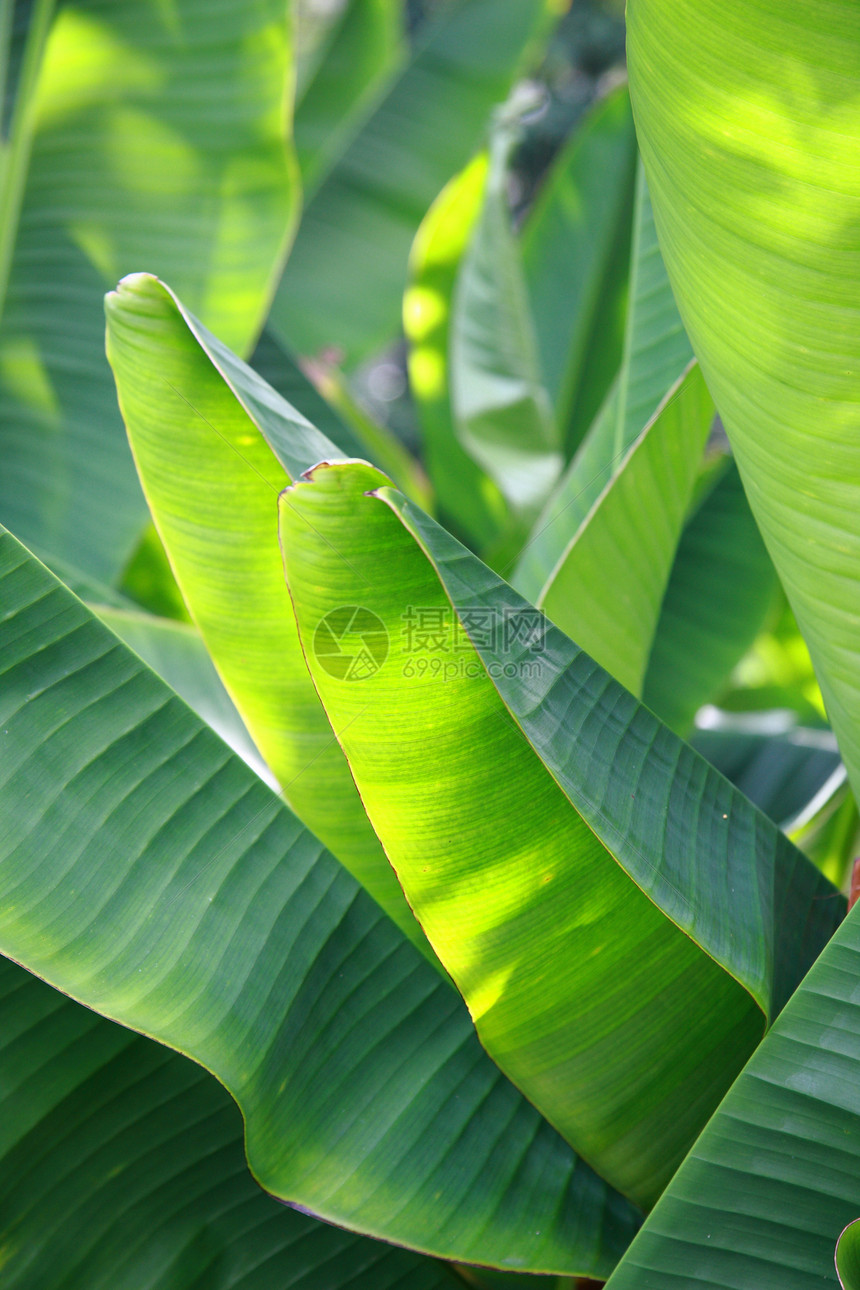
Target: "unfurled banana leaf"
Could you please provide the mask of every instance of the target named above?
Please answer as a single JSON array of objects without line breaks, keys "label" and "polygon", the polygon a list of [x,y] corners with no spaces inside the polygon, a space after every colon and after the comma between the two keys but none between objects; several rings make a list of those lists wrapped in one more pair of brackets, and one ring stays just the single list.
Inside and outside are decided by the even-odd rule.
[{"label": "unfurled banana leaf", "polygon": [[274,301],[270,324],[277,335],[303,356],[336,346],[349,367],[383,346],[398,333],[409,250],[419,223],[444,184],[462,168],[478,143],[490,108],[504,99],[532,35],[546,20],[547,0],[508,0],[501,8],[496,0],[452,0],[427,24],[411,62],[398,77],[306,207],[299,234]]},{"label": "unfurled banana leaf", "polygon": [[835,1286],[834,1251],[841,1232],[860,1213],[860,1115],[856,1093],[860,1072],[860,918],[856,911],[846,920],[778,1019],[698,1141],[609,1283],[612,1290],[646,1290],[675,1285],[697,1290],[747,1290],[826,1290]]},{"label": "unfurled banana leaf", "polygon": [[258,779],[163,683],[9,534],[0,537],[0,951],[96,1011],[184,1052],[219,1077],[244,1112],[249,1167],[272,1194],[345,1227],[460,1260],[542,1272],[607,1274],[636,1227],[636,1212],[584,1164],[491,1063],[454,993],[354,881]]},{"label": "unfurled banana leaf", "polygon": [[256,1290],[454,1290],[463,1283],[442,1264],[321,1223],[264,1195],[251,1178],[243,1155],[241,1116],[219,1084],[196,1064],[79,1006],[10,962],[0,959],[0,1268],[4,1290]]},{"label": "unfurled banana leaf", "polygon": [[120,275],[145,265],[170,277],[197,311],[236,349],[248,349],[263,319],[271,287],[297,208],[294,166],[287,144],[287,90],[291,63],[285,0],[236,1],[219,6],[217,21],[207,0],[180,0],[166,7],[157,0],[89,0],[59,6],[51,25],[52,5],[41,0],[31,6],[28,43],[4,157],[0,223],[0,456],[0,521],[12,526],[37,548],[107,582],[118,577],[145,525],[146,511],[122,431],[109,370],[103,359],[101,297]]},{"label": "unfurled banana leaf", "polygon": [[637,153],[628,93],[622,86],[597,107],[556,160],[537,197],[522,234],[523,262],[543,375],[564,440],[566,455],[571,456],[596,415],[622,360]]},{"label": "unfurled banana leaf", "polygon": [[119,399],[144,491],[185,599],[225,685],[287,801],[409,935],[426,950],[426,943],[367,819],[346,762],[308,674],[284,578],[277,540],[277,494],[293,478],[317,460],[343,457],[341,451],[199,325],[160,282],[146,275],[135,275],[107,298],[108,354],[116,376]]},{"label": "unfurled banana leaf", "polygon": [[643,1204],[651,1204],[754,1047],[836,925],[844,908],[841,898],[763,815],[584,654],[445,532],[391,489],[374,469],[355,463],[318,466],[283,495],[280,530],[286,573],[310,669],[350,763],[366,809],[431,943],[467,999],[483,1042],[503,1068],[606,1178]]},{"label": "unfurled banana leaf", "polygon": [[627,17],[631,89],[640,143],[651,186],[660,242],[688,332],[729,434],[751,505],[811,652],[830,717],[856,791],[860,785],[860,441],[856,426],[860,393],[860,329],[857,325],[857,284],[860,277],[860,99],[855,91],[860,69],[860,10],[854,0],[806,0],[786,6],[777,0],[630,0]]}]

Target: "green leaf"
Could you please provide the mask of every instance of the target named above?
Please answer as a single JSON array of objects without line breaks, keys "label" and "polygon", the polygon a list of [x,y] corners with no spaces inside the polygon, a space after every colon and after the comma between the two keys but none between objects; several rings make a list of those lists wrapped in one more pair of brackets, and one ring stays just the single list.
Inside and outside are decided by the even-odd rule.
[{"label": "green leaf", "polygon": [[543,384],[520,247],[512,230],[507,197],[508,159],[519,132],[509,107],[498,114],[491,137],[489,165],[482,207],[460,267],[454,294],[450,327],[450,377],[452,410],[455,427],[462,446],[499,488],[514,512],[529,517],[543,503],[563,465],[561,442],[549,396]]},{"label": "green leaf", "polygon": [[201,1068],[169,1050],[91,1013],[6,960],[0,960],[0,1257],[4,1290],[62,1287],[68,1290],[221,1290],[252,1286],[259,1290],[432,1290],[453,1290],[461,1282],[442,1264],[323,1224],[264,1195],[245,1168],[241,1117],[222,1087]]},{"label": "green leaf", "polygon": [[791,823],[790,837],[836,886],[842,890],[850,887],[853,864],[860,851],[860,813],[848,783],[844,765],[839,776],[836,772]]},{"label": "green leaf", "polygon": [[523,260],[543,378],[553,401],[556,419],[564,435],[567,455],[571,455],[592,422],[622,360],[637,153],[628,89],[621,86],[600,103],[561,153],[540,190],[523,232]]},{"label": "green leaf", "polygon": [[719,697],[720,706],[730,711],[745,712],[781,708],[793,711],[807,724],[815,725],[827,720],[824,705],[807,646],[781,588],[778,592],[775,611],[751,649],[734,670],[729,684]]},{"label": "green leaf", "polygon": [[611,479],[571,538],[537,600],[548,616],[631,692],[640,694],[678,544],[714,415],[714,406],[698,367],[695,363],[669,392],[654,417],[615,468]]},{"label": "green leaf", "polygon": [[409,257],[409,285],[404,297],[403,326],[409,345],[408,357],[410,388],[420,419],[423,455],[441,514],[447,524],[480,549],[500,533],[508,522],[507,509],[498,487],[463,448],[455,430],[450,397],[450,342],[452,297],[462,258],[481,208],[489,159],[483,151],[446,185],[428,211],[417,232]]},{"label": "green leaf", "polygon": [[780,1016],[694,1147],[609,1283],[612,1290],[643,1290],[670,1285],[725,1290],[756,1286],[762,1290],[823,1290],[834,1285],[834,1249],[841,1232],[860,1212],[860,1117],[855,1093],[860,1075],[860,918],[855,912],[847,918]]},{"label": "green leaf", "polygon": [[648,662],[642,694],[644,702],[675,730],[686,736],[700,707],[718,696],[732,670],[762,630],[777,593],[776,574],[753,517],[734,461],[727,460],[688,520],[677,551]]},{"label": "green leaf", "polygon": [[277,538],[277,493],[297,474],[318,460],[342,457],[340,451],[256,375],[209,335],[163,284],[146,275],[134,275],[107,297],[108,354],[116,376],[119,399],[143,488],[184,597],[211,656],[250,733],[290,805],[395,920],[428,953],[426,943],[365,814],[345,760],[308,674],[284,580]]},{"label": "green leaf", "polygon": [[810,649],[829,715],[856,791],[860,788],[860,663],[857,626],[860,615],[860,529],[857,524],[860,472],[857,406],[860,395],[860,331],[855,324],[860,271],[860,177],[855,146],[860,128],[860,102],[852,88],[860,72],[860,10],[853,0],[813,0],[787,6],[776,0],[733,0],[721,5],[694,0],[630,0],[628,30],[632,97],[664,255],[690,336],[729,434],[754,514]]},{"label": "green leaf", "polygon": [[[360,789],[365,807],[432,945],[466,998],[486,1049],[602,1175],[642,1203],[651,1204],[761,1035],[765,1015],[774,1016],[831,932],[844,907],[839,896],[762,815],[564,636],[427,517],[389,488],[373,468],[356,463],[318,466],[281,497],[281,538],[288,581],[309,666]],[[339,624],[343,606],[354,606],[350,631],[336,630],[340,654],[320,648],[324,627]]]},{"label": "green leaf", "polygon": [[461,169],[474,149],[491,107],[504,99],[531,35],[544,18],[545,0],[509,0],[501,10],[496,0],[451,0],[428,25],[411,62],[397,78],[305,209],[299,234],[274,301],[270,323],[277,335],[304,356],[335,346],[349,367],[382,347],[397,334],[410,245],[425,212],[449,178]]},{"label": "green leaf", "polygon": [[860,1220],[856,1220],[845,1227],[837,1243],[835,1261],[838,1277],[843,1290],[860,1290]]},{"label": "green leaf", "polygon": [[800,727],[787,713],[777,711],[763,714],[714,714],[714,724],[696,731],[691,740],[693,746],[779,826],[787,832],[795,820],[823,790],[829,789],[824,800],[844,779],[844,772],[835,739],[829,730]]},{"label": "green leaf", "polygon": [[[188,611],[170,566],[168,558],[155,526],[150,523],[146,527],[136,549],[122,573],[120,592],[136,605],[152,614],[183,622],[190,622]],[[60,567],[55,567],[55,571],[66,583],[75,589]],[[79,593],[85,599],[93,600],[94,597]]]},{"label": "green leaf", "polygon": [[101,295],[122,274],[145,265],[175,281],[196,310],[236,348],[248,349],[263,319],[271,286],[297,208],[294,166],[286,142],[285,88],[291,59],[283,0],[224,3],[214,18],[207,0],[178,0],[167,7],[156,0],[86,0],[61,6],[49,35],[35,95],[23,105],[32,116],[32,154],[25,129],[5,170],[6,212],[0,236],[0,450],[4,464],[0,486],[0,517],[41,551],[56,556],[105,581],[113,580],[126,563],[146,521],[145,509],[122,431],[109,370],[103,360]]},{"label": "green leaf", "polygon": [[514,577],[515,586],[529,599],[536,602],[569,542],[621,466],[625,456],[692,359],[692,352],[680,321],[657,243],[648,191],[641,165],[638,173],[630,279],[630,301],[627,314],[623,358],[620,371],[582,445],[536,523],[519,559]]},{"label": "green leaf", "polygon": [[631,267],[630,303],[627,316],[615,436],[616,450],[625,448],[651,417],[660,402],[694,355],[677,310],[658,243],[650,194],[641,163],[638,170]]},{"label": "green leaf", "polygon": [[306,58],[299,63],[300,74],[295,107],[295,143],[306,197],[317,188],[372,108],[403,55],[403,7],[399,0],[346,0],[315,53],[312,70]]},{"label": "green leaf", "polygon": [[532,1271],[608,1273],[636,1226],[636,1212],[583,1164],[487,1058],[456,995],[346,872],[233,753],[150,671],[8,534],[0,536],[0,737],[3,757],[0,775],[0,950],[96,1011],[186,1053],[218,1077],[243,1110],[250,1170],[272,1194],[341,1226],[446,1257]]},{"label": "green leaf", "polygon": [[262,759],[217,673],[199,633],[192,626],[145,614],[96,605],[92,607],[102,621],[148,664],[188,705],[209,726],[262,778],[277,790],[277,784]]}]

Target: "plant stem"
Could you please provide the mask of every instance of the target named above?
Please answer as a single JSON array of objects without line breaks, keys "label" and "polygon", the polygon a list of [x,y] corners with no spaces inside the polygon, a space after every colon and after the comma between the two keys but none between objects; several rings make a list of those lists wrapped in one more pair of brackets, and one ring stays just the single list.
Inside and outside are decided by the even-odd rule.
[{"label": "plant stem", "polygon": [[[0,178],[0,320],[4,309],[36,121],[36,91],[46,43],[55,7],[55,0],[35,0],[32,9],[9,131],[8,141],[4,141],[3,169]],[[0,84],[4,93],[7,78],[14,0],[0,0],[0,38],[2,42],[2,78]]]}]

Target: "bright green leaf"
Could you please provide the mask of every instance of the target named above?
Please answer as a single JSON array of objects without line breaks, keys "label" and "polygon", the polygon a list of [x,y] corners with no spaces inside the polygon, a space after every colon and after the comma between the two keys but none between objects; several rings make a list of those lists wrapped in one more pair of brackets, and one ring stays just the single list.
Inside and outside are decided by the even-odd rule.
[{"label": "bright green leaf", "polygon": [[[370,818],[432,944],[467,999],[483,1043],[515,1081],[606,1178],[644,1203],[652,1202],[760,1037],[765,1015],[775,1015],[842,915],[842,900],[772,825],[700,758],[443,530],[389,488],[374,469],[356,463],[316,467],[281,497],[281,535],[286,571],[309,666],[344,748]],[[338,651],[319,646],[326,626],[337,639]]]},{"label": "bright green leaf", "polygon": [[409,258],[409,284],[404,298],[403,325],[409,345],[409,385],[420,419],[423,454],[441,514],[447,524],[468,539],[473,546],[483,547],[504,528],[508,520],[504,501],[498,487],[463,448],[456,434],[451,406],[450,373],[450,330],[452,297],[460,265],[481,208],[487,173],[488,154],[481,152],[445,186],[428,211],[417,232]]},{"label": "bright green leaf", "polygon": [[626,455],[693,357],[681,323],[657,244],[648,190],[641,167],[638,174],[630,280],[630,297],[626,323],[623,357],[619,374],[578,451],[536,523],[520,557],[514,577],[517,588],[535,603],[561,558],[569,542],[625,460]]},{"label": "bright green leaf", "polygon": [[0,950],[95,1011],[181,1050],[218,1076],[244,1112],[249,1167],[271,1193],[342,1226],[462,1261],[547,1272],[609,1271],[635,1228],[637,1213],[584,1165],[486,1057],[454,992],[316,839],[302,829],[284,805],[154,674],[7,533],[0,534],[0,814]]},{"label": "bright green leaf", "polygon": [[835,1262],[840,1284],[844,1290],[860,1290],[860,1220],[855,1220],[846,1227],[840,1236],[835,1253]]},{"label": "bright green leaf", "polygon": [[417,943],[425,942],[366,816],[346,762],[308,674],[284,580],[277,540],[277,495],[290,478],[318,460],[342,457],[340,450],[204,330],[161,283],[147,275],[135,275],[107,298],[108,352],[142,485],[186,602],[227,689],[289,804]]},{"label": "bright green leaf", "polygon": [[548,617],[628,689],[640,694],[678,544],[714,415],[714,407],[697,364],[670,390],[658,411],[613,470],[612,477],[568,543],[538,600]]}]

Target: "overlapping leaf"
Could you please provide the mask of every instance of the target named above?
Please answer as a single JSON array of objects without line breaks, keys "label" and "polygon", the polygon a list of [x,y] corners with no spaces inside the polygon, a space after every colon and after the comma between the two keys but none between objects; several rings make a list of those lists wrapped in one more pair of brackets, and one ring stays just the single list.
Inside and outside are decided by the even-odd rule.
[{"label": "overlapping leaf", "polygon": [[834,1250],[841,1231],[860,1211],[860,1124],[856,1092],[860,1071],[860,919],[855,912],[846,920],[776,1022],[693,1149],[610,1282],[611,1290],[642,1290],[670,1286],[730,1290],[755,1286],[761,1290],[808,1290],[835,1286]]},{"label": "overlapping leaf", "polygon": [[404,298],[403,325],[409,345],[410,388],[420,417],[423,454],[441,513],[446,523],[482,550],[507,524],[506,506],[498,487],[462,446],[456,432],[451,405],[450,368],[451,303],[460,264],[482,205],[488,161],[486,153],[480,153],[442,189],[418,229],[409,258],[409,284]]},{"label": "overlapping leaf", "polygon": [[[5,171],[6,206],[0,243],[0,412],[3,470],[0,485],[0,517],[37,546],[109,582],[121,571],[144,525],[146,513],[122,431],[109,370],[103,359],[100,297],[121,274],[145,266],[169,276],[201,315],[238,349],[250,347],[264,312],[296,207],[293,168],[286,143],[289,48],[284,0],[220,4],[216,16],[206,0],[180,0],[167,7],[153,0],[86,1],[58,7],[38,81],[21,76],[20,90],[21,129],[15,126]],[[32,5],[32,37],[36,45],[51,5]]]},{"label": "overlapping leaf", "polygon": [[0,950],[100,1013],[185,1052],[217,1075],[243,1109],[250,1169],[272,1193],[341,1225],[449,1257],[535,1271],[607,1273],[636,1226],[636,1213],[579,1160],[486,1056],[456,995],[344,870],[271,793],[155,676],[8,534],[0,534],[0,809],[5,823],[0,851]]},{"label": "overlapping leaf", "polygon": [[774,604],[778,584],[773,566],[756,526],[734,462],[726,459],[699,499],[682,533],[647,664],[642,700],[677,732],[687,735],[698,708],[719,696],[733,667],[753,644]]},{"label": "overlapping leaf", "polygon": [[[843,908],[836,893],[765,818],[588,658],[432,521],[387,488],[378,472],[356,463],[317,467],[283,495],[280,520],[286,570],[310,669],[346,753],[372,822],[435,949],[468,1000],[484,1044],[529,1096],[607,1178],[645,1203],[652,1201],[760,1037],[764,1014],[775,1015],[833,928]],[[340,666],[314,644],[325,616],[351,604],[356,610],[340,635]]]},{"label": "overlapping leaf", "polygon": [[243,1153],[241,1117],[228,1096],[211,1076],[180,1056],[77,1005],[8,961],[0,959],[0,1261],[4,1290],[167,1290],[330,1290],[454,1290],[462,1282],[442,1264],[321,1223],[264,1195],[249,1175]]},{"label": "overlapping leaf", "polygon": [[664,255],[689,333],[727,428],[756,518],[810,648],[829,713],[856,791],[860,774],[860,523],[860,441],[856,433],[860,398],[860,329],[857,325],[857,291],[860,280],[860,101],[855,91],[860,65],[860,10],[852,0],[812,0],[787,6],[776,0],[631,0],[628,11],[631,93]]},{"label": "overlapping leaf", "polygon": [[415,941],[425,942],[363,810],[346,762],[308,674],[284,580],[277,538],[277,493],[293,476],[318,460],[341,457],[340,450],[204,330],[156,279],[137,274],[108,298],[108,353],[116,375],[119,398],[145,494],[184,595],[210,653],[255,742],[292,807]]},{"label": "overlapping leaf", "polygon": [[714,406],[695,363],[669,392],[657,412],[621,461],[615,463],[609,482],[570,539],[538,600],[548,617],[632,692],[640,695],[681,533],[714,415]]}]

